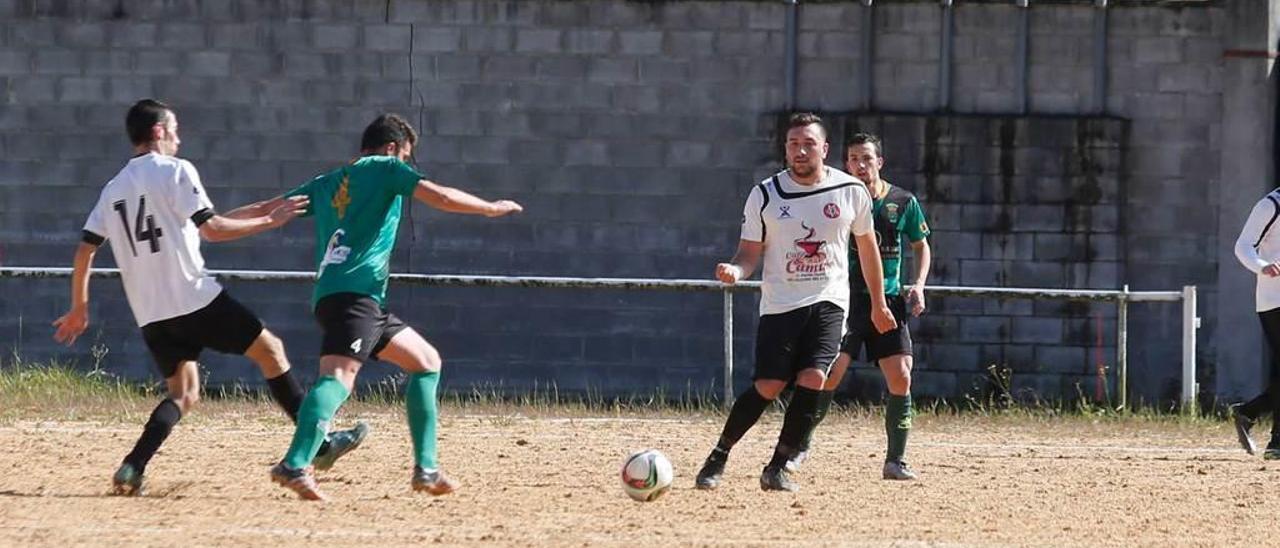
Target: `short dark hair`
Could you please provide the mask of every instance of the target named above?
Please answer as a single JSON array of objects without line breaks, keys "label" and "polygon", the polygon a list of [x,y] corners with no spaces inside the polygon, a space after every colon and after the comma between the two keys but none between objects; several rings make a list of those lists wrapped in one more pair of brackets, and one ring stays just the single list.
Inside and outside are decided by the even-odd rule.
[{"label": "short dark hair", "polygon": [[391,143],[415,145],[418,138],[417,134],[407,121],[399,115],[388,113],[384,113],[375,118],[364,130],[361,141],[361,151],[371,151]]},{"label": "short dark hair", "polygon": [[870,144],[875,148],[877,157],[883,157],[882,145],[882,141],[880,137],[871,133],[862,133],[860,132],[853,135],[849,140],[846,146],[846,155],[852,147],[864,144]]},{"label": "short dark hair", "polygon": [[822,118],[815,114],[810,112],[799,112],[791,115],[788,121],[787,132],[795,128],[808,126],[813,124],[817,124],[821,130],[824,138],[829,134]]},{"label": "short dark hair", "polygon": [[173,110],[166,104],[160,101],[148,98],[140,100],[131,107],[126,116],[126,129],[130,140],[133,145],[149,144],[152,140],[152,127],[164,121],[167,114]]}]

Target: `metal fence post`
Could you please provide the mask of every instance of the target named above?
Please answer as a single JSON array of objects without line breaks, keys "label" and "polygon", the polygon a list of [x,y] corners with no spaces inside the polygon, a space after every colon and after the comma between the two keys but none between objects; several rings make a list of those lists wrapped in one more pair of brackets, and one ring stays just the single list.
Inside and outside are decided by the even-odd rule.
[{"label": "metal fence post", "polygon": [[954,27],[953,17],[954,15],[953,0],[941,0],[942,13],[938,86],[938,111],[947,112],[951,110],[952,62],[953,33]]},{"label": "metal fence post", "polygon": [[862,93],[862,109],[868,111],[872,110],[874,102],[874,57],[875,45],[874,13],[873,0],[863,0],[862,37],[863,52],[861,81]]},{"label": "metal fence post", "polygon": [[786,5],[785,34],[785,62],[786,110],[790,111],[796,107],[798,100],[798,49],[797,45],[798,35],[798,0],[782,0]]},{"label": "metal fence post", "polygon": [[1182,290],[1182,302],[1183,306],[1182,323],[1182,383],[1181,396],[1182,412],[1187,413],[1195,413],[1196,399],[1198,388],[1196,381],[1196,332],[1201,321],[1197,316],[1197,294],[1195,286],[1184,286]]},{"label": "metal fence post", "polygon": [[1129,286],[1125,284],[1119,297],[1117,303],[1118,308],[1117,313],[1117,383],[1118,409],[1123,410],[1127,409],[1128,374],[1127,367],[1127,333],[1128,311],[1128,300]]},{"label": "metal fence post", "polygon": [[723,325],[724,339],[724,360],[723,373],[724,377],[723,396],[723,404],[726,409],[733,404],[734,397],[733,384],[733,335],[734,331],[733,320],[733,294],[727,286],[723,291],[723,305],[724,321]]},{"label": "metal fence post", "polygon": [[1017,102],[1016,113],[1027,114],[1029,106],[1029,82],[1030,17],[1029,0],[1017,0],[1015,4],[1018,8],[1017,49],[1017,65],[1016,70]]}]

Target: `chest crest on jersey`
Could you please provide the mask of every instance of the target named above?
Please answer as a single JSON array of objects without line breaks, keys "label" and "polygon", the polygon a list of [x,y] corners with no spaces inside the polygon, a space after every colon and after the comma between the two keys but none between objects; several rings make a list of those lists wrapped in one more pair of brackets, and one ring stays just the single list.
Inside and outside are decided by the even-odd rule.
[{"label": "chest crest on jersey", "polygon": [[899,216],[899,205],[894,203],[889,203],[884,206],[885,215],[889,223],[897,223]]},{"label": "chest crest on jersey", "polygon": [[351,201],[349,193],[349,175],[344,173],[343,178],[340,184],[337,192],[331,200],[331,206],[336,210],[338,219],[343,219],[347,208]]}]

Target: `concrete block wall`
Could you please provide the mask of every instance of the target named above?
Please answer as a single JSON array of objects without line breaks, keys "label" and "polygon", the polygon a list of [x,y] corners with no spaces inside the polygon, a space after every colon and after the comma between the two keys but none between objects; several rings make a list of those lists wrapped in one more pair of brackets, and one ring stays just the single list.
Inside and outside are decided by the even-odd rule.
[{"label": "concrete block wall", "polygon": [[[1112,289],[1119,287],[1123,265],[1118,243],[1122,237],[1117,223],[1127,122],[1113,118],[1023,117],[987,115],[896,115],[854,113],[831,116],[841,129],[840,144],[859,131],[884,135],[885,179],[916,193],[924,205],[932,229],[931,246],[935,253],[930,284],[947,286]],[[1114,388],[1116,310],[1113,305],[1017,299],[926,297],[929,312],[911,326],[917,343],[913,391],[920,396],[950,398],[997,389],[988,385],[988,367],[1011,372],[1011,388],[1019,398],[1071,399],[1111,394]],[[872,399],[882,391],[882,383],[873,377],[864,386],[857,375],[848,391]],[[1099,367],[1103,373],[1101,393],[1098,388]]]},{"label": "concrete block wall", "polygon": [[[398,111],[414,121],[425,138],[416,161],[427,175],[492,198],[510,197],[527,205],[524,216],[497,221],[447,215],[416,206],[405,218],[392,269],[409,272],[703,278],[735,248],[742,200],[753,182],[779,167],[774,128],[785,98],[785,6],[780,2],[410,0],[393,2],[222,0],[45,3],[8,0],[0,6],[0,264],[66,265],[97,189],[130,155],[120,127],[126,105],[141,96],[155,95],[178,107],[186,156],[199,166],[214,200],[223,208],[273,195],[353,156],[361,127],[379,111]],[[1212,219],[1219,135],[1221,44],[1231,22],[1219,4],[1167,8],[1124,2],[1110,11],[1108,115],[1129,120],[1126,154],[1097,156],[1119,191],[1099,190],[1103,206],[1071,207],[1080,180],[1062,156],[1080,122],[1014,120],[1050,145],[1017,150],[1010,183],[982,174],[1000,159],[948,142],[932,161],[949,163],[923,190],[931,213],[955,227],[938,232],[940,279],[958,282],[1167,289],[1190,283],[1212,288],[1217,264],[1200,250],[1218,245],[1219,236],[1197,224]],[[391,306],[445,350],[451,385],[558,386],[619,392],[661,386],[718,391],[719,297],[668,294],[396,287]],[[940,14],[936,2],[876,3],[872,98],[860,97],[861,3],[833,2],[801,5],[797,107],[832,112],[854,111],[869,100],[875,112],[936,112]],[[1012,5],[958,3],[952,110],[933,125],[967,123],[951,114],[1008,114],[1013,105]],[[929,362],[972,363],[975,373],[994,355],[1027,355],[1042,363],[1079,363],[1082,344],[1051,345],[1045,333],[1080,331],[1071,320],[1011,328],[1046,305],[980,302],[953,305],[981,309],[931,343]],[[1033,7],[1031,113],[1084,115],[1090,56],[1087,8],[1054,3]],[[22,347],[25,358],[93,358],[85,344],[66,350],[52,346],[45,326],[65,307],[65,280],[8,281],[0,299],[0,342]],[[318,343],[300,284],[231,284],[290,344],[292,357],[310,372]],[[302,221],[272,234],[204,248],[211,267],[310,270],[311,226]],[[114,281],[94,283],[98,337],[110,345],[105,365],[134,378],[147,376],[148,360]],[[1134,387],[1161,398],[1179,350],[1166,341],[1177,329],[1159,311],[1148,321],[1134,313]],[[739,371],[748,371],[755,299],[738,297]],[[993,221],[989,204],[1030,196],[1059,200]],[[214,381],[254,377],[241,359],[210,359]],[[964,390],[967,380],[958,373],[939,386]],[[1009,234],[982,232],[992,222],[1009,222]],[[1011,339],[967,344],[1002,330]],[[1206,336],[1201,353],[1211,364],[1215,347]],[[961,194],[975,184],[983,193],[972,203]]]}]

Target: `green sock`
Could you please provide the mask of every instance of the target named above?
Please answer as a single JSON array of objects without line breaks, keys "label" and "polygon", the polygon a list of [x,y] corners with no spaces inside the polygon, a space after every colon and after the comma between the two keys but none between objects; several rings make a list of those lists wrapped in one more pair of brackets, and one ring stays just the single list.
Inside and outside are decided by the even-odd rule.
[{"label": "green sock", "polygon": [[299,410],[295,433],[283,463],[290,468],[301,469],[309,466],[326,438],[330,422],[349,395],[348,391],[335,376],[324,376],[319,379],[304,399]]},{"label": "green sock", "polygon": [[901,461],[904,455],[908,435],[912,425],[913,410],[911,396],[908,394],[903,396],[889,395],[886,408],[885,427],[888,440],[888,447],[886,455],[886,461]]},{"label": "green sock", "polygon": [[801,446],[801,450],[807,451],[810,447],[813,435],[819,425],[823,420],[827,414],[833,402],[834,394],[834,390],[828,391],[823,390],[819,395],[818,403],[812,428],[808,432],[805,437]]},{"label": "green sock", "polygon": [[438,468],[437,457],[437,418],[438,414],[437,397],[437,388],[440,377],[438,370],[410,375],[406,389],[406,406],[410,433],[413,444],[415,464],[427,470],[434,470]]}]

